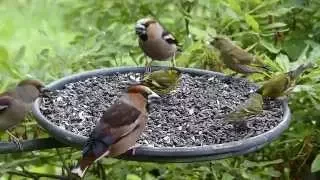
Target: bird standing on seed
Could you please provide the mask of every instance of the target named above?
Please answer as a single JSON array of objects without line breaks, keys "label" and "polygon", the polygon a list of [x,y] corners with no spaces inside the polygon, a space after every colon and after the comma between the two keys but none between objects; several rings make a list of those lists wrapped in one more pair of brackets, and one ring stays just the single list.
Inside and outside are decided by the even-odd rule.
[{"label": "bird standing on seed", "polygon": [[179,69],[175,68],[170,68],[168,69],[163,69],[155,71],[151,73],[145,74],[142,80],[133,78],[134,77],[130,77],[131,81],[130,83],[135,84],[141,84],[151,88],[152,90],[158,94],[167,94],[175,90],[178,85],[181,76],[181,72]]},{"label": "bird standing on seed", "polygon": [[179,82],[179,80],[181,76],[181,71],[175,68],[170,68],[172,69],[161,70],[155,71],[149,74],[146,74],[142,82],[142,84],[147,86],[157,93],[162,94],[166,94],[171,92],[175,90]]},{"label": "bird standing on seed", "polygon": [[303,64],[294,70],[284,73],[277,75],[265,82],[263,84],[256,92],[260,94],[264,97],[276,98],[285,95],[290,92],[294,86],[296,80],[305,70],[313,67],[313,63],[306,63],[308,64]]},{"label": "bird standing on seed", "polygon": [[21,146],[18,139],[7,130],[11,128],[20,123],[24,119],[26,115],[31,109],[32,104],[35,99],[39,96],[44,85],[40,82],[36,80],[31,80],[27,79],[29,80],[24,80],[19,83],[15,89],[5,92],[0,94],[0,130],[5,131],[10,135],[19,146],[21,150]]},{"label": "bird standing on seed", "polygon": [[236,110],[228,114],[226,118],[225,119],[230,122],[238,122],[243,121],[250,117],[251,116],[256,115],[262,112],[263,110],[263,97],[259,94],[255,93],[251,95],[250,95],[249,99],[243,104],[239,105],[236,109]]},{"label": "bird standing on seed", "polygon": [[177,53],[181,50],[178,44],[178,42],[175,38],[171,33],[164,29],[164,27],[160,25],[160,23],[153,19],[149,18],[144,18],[137,21],[135,28],[136,33],[139,38],[139,46],[143,51],[145,55],[151,58],[151,60],[149,63],[146,58],[146,72],[151,72],[151,64],[153,60],[165,61],[171,58],[172,66],[174,67],[176,66],[175,61],[175,57]]},{"label": "bird standing on seed", "polygon": [[261,60],[257,57],[252,55],[238,46],[234,44],[233,44],[231,40],[225,37],[223,37],[217,36],[210,43],[212,45],[220,51],[220,55],[221,59],[226,66],[230,69],[238,73],[246,74],[257,73],[262,73],[266,70],[268,69],[266,65],[263,64],[262,60]]},{"label": "bird standing on seed", "polygon": [[159,99],[160,97],[149,88],[141,85],[136,85],[128,88],[127,92],[121,96],[119,100],[114,103],[110,108],[105,111],[102,117],[91,134],[82,151],[82,159],[79,161],[77,166],[71,170],[72,174],[82,178],[84,176],[87,169],[91,164],[106,156],[114,157],[122,154],[131,149],[133,155],[135,152],[136,142],[143,131],[145,127],[147,119],[147,106],[154,101]]}]

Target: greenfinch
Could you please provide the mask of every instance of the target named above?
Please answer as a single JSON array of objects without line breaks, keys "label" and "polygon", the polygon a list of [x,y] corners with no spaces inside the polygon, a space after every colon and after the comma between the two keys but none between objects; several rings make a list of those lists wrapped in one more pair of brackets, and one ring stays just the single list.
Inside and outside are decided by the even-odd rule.
[{"label": "greenfinch", "polygon": [[251,95],[250,95],[249,99],[242,104],[237,107],[236,110],[228,114],[225,119],[230,122],[234,122],[243,121],[250,117],[251,116],[256,115],[262,112],[263,110],[263,97],[259,94],[255,93]]},{"label": "greenfinch", "polygon": [[181,72],[179,69],[175,68],[171,68],[158,70],[151,73],[144,74],[142,78],[142,80],[139,78],[135,78],[131,76],[129,77],[131,81],[125,81],[123,82],[127,82],[132,85],[136,85],[140,84],[149,87],[155,92],[159,94],[167,94],[175,90],[178,85],[181,76]]},{"label": "greenfinch", "polygon": [[154,71],[154,72],[145,75],[142,81],[142,84],[149,87],[154,91],[157,93],[161,94],[165,94],[169,93],[174,90],[175,90],[178,84],[179,80],[181,76],[181,71],[178,71],[180,70],[174,68],[170,68],[170,69]]},{"label": "greenfinch", "polygon": [[224,64],[230,69],[236,72],[237,73],[245,74],[258,73],[263,73],[267,70],[268,70],[267,66],[263,64],[262,60],[257,57],[252,55],[238,46],[232,43],[232,41],[225,37],[219,36],[217,36],[210,43],[212,45],[220,51],[220,57]]},{"label": "greenfinch", "polygon": [[256,92],[260,94],[264,97],[275,98],[280,97],[285,95],[294,87],[296,80],[305,70],[310,68],[313,67],[313,63],[306,63],[308,64],[303,64],[294,70],[284,73],[277,75],[265,82],[263,84]]}]

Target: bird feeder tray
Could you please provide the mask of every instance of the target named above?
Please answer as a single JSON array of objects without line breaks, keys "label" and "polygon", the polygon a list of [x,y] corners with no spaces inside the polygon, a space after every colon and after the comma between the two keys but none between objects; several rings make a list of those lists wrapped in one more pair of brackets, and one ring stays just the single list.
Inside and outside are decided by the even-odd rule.
[{"label": "bird feeder tray", "polygon": [[[164,142],[161,146],[154,145],[146,145],[144,142],[148,140],[142,135],[142,140],[138,140],[142,145],[137,148],[134,155],[128,154],[121,155],[119,158],[124,159],[142,161],[175,162],[188,162],[210,160],[219,159],[241,155],[256,151],[266,145],[280,136],[282,132],[288,128],[290,121],[290,112],[288,104],[285,100],[278,100],[281,111],[280,115],[278,115],[279,119],[275,125],[266,130],[261,129],[253,136],[249,134],[245,136],[240,133],[241,138],[234,141],[226,141],[218,138],[220,142],[214,142],[210,144],[202,143],[200,138],[206,136],[205,131],[212,136],[218,136],[220,129],[206,129],[206,127],[214,126],[209,119],[195,123],[204,129],[196,129],[190,132],[195,133],[195,136],[187,136],[176,144],[172,142],[169,148]],[[46,97],[41,97],[36,100],[32,110],[39,124],[51,135],[60,142],[73,147],[81,148],[86,141],[88,137],[71,131],[66,126],[62,127],[53,122],[53,119],[48,118],[47,113],[42,107]],[[139,73],[145,72],[143,67],[117,67],[113,68],[102,69],[84,72],[63,78],[52,83],[47,86],[48,89],[57,91],[65,89],[68,84],[78,82],[89,82],[89,79],[95,77],[110,77],[118,74]],[[149,121],[158,122],[157,127],[164,126],[173,126],[178,122],[183,126],[177,127],[171,127],[169,131],[161,133],[168,133],[169,140],[171,133],[173,137],[170,141],[175,141],[175,136],[179,136],[182,131],[187,125],[182,122],[181,118],[175,120],[174,117],[170,117],[172,122],[162,120],[160,116],[149,118]],[[224,81],[238,79],[215,72],[197,69],[185,68],[178,68],[185,74],[195,77],[215,77],[224,78]],[[92,102],[93,107],[86,106],[87,109],[91,109],[104,107],[107,105]],[[234,128],[233,125],[226,123],[221,118],[217,123],[225,123],[223,128]],[[181,102],[177,108],[184,108],[184,98],[189,98],[187,93],[185,96],[180,98]],[[148,123],[144,134],[151,136],[152,132]],[[208,103],[199,109],[204,109],[212,103],[219,103],[214,105],[218,106],[221,102],[216,101]],[[66,109],[71,108],[73,102],[66,102],[63,107]],[[112,99],[116,99],[122,93],[118,91],[118,95],[112,95]],[[197,116],[198,111],[191,110],[188,112]],[[243,98],[248,92],[244,92],[238,96]],[[229,89],[233,87],[220,87],[223,91],[219,93],[224,93],[223,88]],[[158,111],[153,108],[150,116]],[[241,132],[246,132],[246,127],[242,127]],[[93,114],[91,115],[101,117],[103,110],[99,115]],[[240,82],[246,84],[247,80],[243,79]],[[170,97],[166,96],[165,101],[170,101]],[[163,117],[171,114],[163,112]],[[198,80],[194,80],[196,89]],[[203,89],[209,91],[211,86]],[[60,111],[59,118],[64,117]],[[254,117],[250,122],[255,124]],[[182,147],[181,142],[188,144]],[[105,90],[105,93],[110,94],[109,90]],[[82,95],[76,98],[86,98]],[[202,99],[192,99],[196,102]],[[80,94],[89,92],[75,92]],[[218,81],[210,83],[214,85]],[[258,87],[254,83],[252,87]],[[220,108],[231,108],[224,106]],[[96,125],[93,123],[91,129]],[[197,139],[195,143],[189,144]],[[84,116],[85,119],[91,116]],[[106,82],[111,79],[105,79]],[[213,111],[219,112],[219,109]],[[113,80],[118,81],[115,77]],[[179,96],[185,95],[180,93]],[[95,92],[92,92],[93,96]],[[113,101],[108,104],[112,104]]]}]

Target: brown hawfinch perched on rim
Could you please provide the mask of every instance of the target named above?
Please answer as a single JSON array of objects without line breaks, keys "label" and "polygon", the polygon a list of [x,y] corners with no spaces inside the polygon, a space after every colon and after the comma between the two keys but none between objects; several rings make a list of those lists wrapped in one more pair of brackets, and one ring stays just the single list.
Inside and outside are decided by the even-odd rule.
[{"label": "brown hawfinch perched on rim", "polygon": [[159,100],[160,97],[149,88],[141,85],[135,85],[129,87],[126,93],[123,94],[111,107],[106,110],[89,137],[89,138],[84,147],[82,153],[82,158],[78,163],[76,167],[71,170],[72,174],[80,178],[84,177],[85,173],[89,166],[105,156],[109,156],[112,157],[120,155],[132,149],[132,154],[135,154],[136,142],[144,129],[148,118],[147,114],[148,104],[156,100]]},{"label": "brown hawfinch perched on rim", "polygon": [[35,99],[39,96],[44,85],[40,82],[36,80],[24,80],[19,83],[15,89],[5,92],[0,94],[0,130],[5,131],[10,135],[19,146],[20,150],[22,148],[18,139],[7,130],[18,124],[24,119],[26,115],[31,109],[32,104]]},{"label": "brown hawfinch perched on rim", "polygon": [[178,44],[178,42],[173,35],[169,32],[155,20],[151,18],[144,18],[137,21],[135,28],[136,33],[139,38],[139,45],[143,51],[145,55],[151,58],[151,62],[146,61],[146,72],[151,72],[151,64],[153,60],[165,61],[171,58],[172,66],[174,67],[176,66],[175,61],[175,57],[178,52],[181,52],[181,48]]}]

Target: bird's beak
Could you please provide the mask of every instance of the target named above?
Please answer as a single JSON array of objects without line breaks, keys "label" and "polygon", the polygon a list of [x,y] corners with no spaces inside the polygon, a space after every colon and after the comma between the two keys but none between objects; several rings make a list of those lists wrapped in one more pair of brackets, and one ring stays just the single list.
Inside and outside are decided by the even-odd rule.
[{"label": "bird's beak", "polygon": [[137,23],[135,27],[135,30],[137,35],[141,35],[146,34],[146,29],[145,25],[141,23]]},{"label": "bird's beak", "polygon": [[148,104],[153,103],[159,103],[161,98],[159,95],[153,92],[149,95],[148,96]]},{"label": "bird's beak", "polygon": [[49,89],[44,87],[40,89],[40,95],[39,96],[45,97],[49,97],[49,95],[52,91]]},{"label": "bird's beak", "polygon": [[126,80],[120,82],[125,83],[126,83],[130,85],[138,85],[142,83],[143,82],[140,78],[136,78],[131,75],[131,77],[130,75],[128,79],[130,80]]}]

